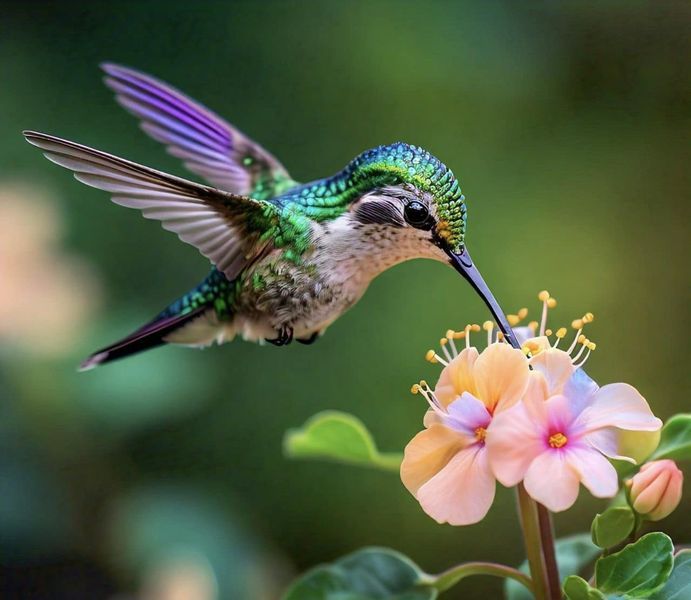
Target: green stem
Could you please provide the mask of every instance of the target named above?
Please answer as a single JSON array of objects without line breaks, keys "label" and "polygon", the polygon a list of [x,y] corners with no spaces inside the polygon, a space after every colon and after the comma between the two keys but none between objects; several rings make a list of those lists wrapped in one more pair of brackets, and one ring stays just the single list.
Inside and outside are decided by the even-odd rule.
[{"label": "green stem", "polygon": [[524,585],[529,591],[533,591],[532,581],[527,575],[514,568],[504,565],[488,562],[469,562],[454,567],[436,576],[431,576],[431,585],[441,592],[447,590],[466,577],[474,575],[487,575],[512,579]]},{"label": "green stem", "polygon": [[558,567],[556,559],[552,521],[550,513],[542,504],[536,502],[540,532],[542,553],[544,558],[544,563],[546,572],[548,588],[551,600],[558,600],[562,597]]},{"label": "green stem", "polygon": [[538,517],[537,504],[527,493],[522,483],[517,486],[517,496],[520,520],[524,538],[525,547],[533,583],[533,592],[536,600],[550,600],[549,589],[546,569],[543,557],[542,548],[541,531]]}]

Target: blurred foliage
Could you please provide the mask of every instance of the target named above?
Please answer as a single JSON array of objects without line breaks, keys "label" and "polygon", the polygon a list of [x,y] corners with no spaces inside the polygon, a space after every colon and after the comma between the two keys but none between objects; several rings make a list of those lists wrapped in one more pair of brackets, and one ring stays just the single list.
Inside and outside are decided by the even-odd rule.
[{"label": "blurred foliage", "polygon": [[[238,342],[203,352],[167,347],[81,375],[74,368],[87,353],[134,328],[205,275],[207,261],[155,224],[109,203],[104,193],[84,187],[42,159],[18,134],[23,127],[47,131],[186,177],[181,166],[141,132],[100,83],[99,61],[127,64],[165,79],[228,118],[278,156],[299,181],[332,174],[362,149],[399,139],[424,146],[445,161],[460,178],[469,205],[469,245],[486,278],[509,312],[529,303],[546,286],[560,301],[554,315],[566,323],[590,309],[598,316],[589,334],[599,343],[588,372],[600,382],[627,381],[638,387],[662,418],[688,406],[688,346],[688,118],[691,95],[691,9],[686,2],[396,2],[392,1],[138,2],[3,2],[0,24],[0,189],[35,186],[47,192],[56,219],[63,220],[61,250],[88,263],[90,281],[70,287],[73,304],[98,293],[93,311],[65,330],[45,330],[62,351],[46,355],[12,337],[0,337],[0,526],[3,598],[31,589],[37,598],[107,598],[117,591],[147,594],[186,585],[223,598],[235,597],[224,574],[232,561],[250,598],[271,597],[296,572],[366,545],[395,545],[428,572],[439,572],[464,560],[490,558],[516,565],[523,560],[510,492],[501,492],[487,520],[465,529],[438,526],[425,515],[395,477],[373,471],[307,462],[288,462],[280,455],[283,432],[323,409],[345,410],[361,417],[383,449],[400,449],[419,429],[425,407],[407,393],[411,382],[437,373],[421,356],[447,329],[487,318],[469,287],[443,265],[414,260],[378,277],[365,297],[314,346],[260,347]],[[15,307],[18,323],[65,314],[36,275],[29,298]],[[588,528],[590,514],[605,504],[583,495],[577,507],[555,520],[561,536]],[[500,582],[470,579],[446,597],[485,598],[499,594]],[[664,525],[679,541],[691,541],[691,522],[678,510]],[[187,558],[189,578],[165,583],[167,563]],[[56,250],[42,261],[57,271],[70,267]],[[156,544],[181,545],[155,563]],[[12,283],[0,272],[0,304]]]}]

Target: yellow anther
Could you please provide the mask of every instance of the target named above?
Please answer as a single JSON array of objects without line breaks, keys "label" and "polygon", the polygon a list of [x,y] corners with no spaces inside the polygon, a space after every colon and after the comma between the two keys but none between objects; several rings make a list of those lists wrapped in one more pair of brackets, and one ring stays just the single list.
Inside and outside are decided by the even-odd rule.
[{"label": "yellow anther", "polygon": [[527,356],[529,356],[531,353],[531,349],[527,346],[529,345],[525,345],[521,347],[522,352]]},{"label": "yellow anther", "polygon": [[538,327],[539,323],[536,321],[531,321],[530,323],[529,321],[528,327],[533,330],[536,330]]},{"label": "yellow anther", "polygon": [[474,332],[478,332],[482,329],[481,328],[479,324],[474,324],[470,325],[470,330]]},{"label": "yellow anther", "polygon": [[504,339],[504,336],[503,332],[499,331],[497,333],[497,340],[500,341]]},{"label": "yellow anther", "polygon": [[507,318],[509,325],[513,327],[513,326],[517,325],[520,321],[521,320],[518,315],[513,314],[509,314],[508,313]]},{"label": "yellow anther", "polygon": [[574,329],[582,329],[584,324],[583,320],[581,319],[577,319],[572,321],[571,326]]},{"label": "yellow anther", "polygon": [[426,381],[426,380],[422,379],[424,380],[420,380],[419,384],[421,388],[427,388],[429,387]]},{"label": "yellow anther", "polygon": [[420,385],[418,384],[413,384],[410,390],[412,394],[416,394],[420,393],[421,389]]},{"label": "yellow anther", "polygon": [[426,360],[431,363],[437,363],[436,355],[435,350],[431,349],[426,353],[425,357],[425,361]]},{"label": "yellow anther", "polygon": [[486,436],[486,428],[482,427],[477,427],[474,431],[475,436],[476,440],[482,442],[485,440]]},{"label": "yellow anther", "polygon": [[493,322],[488,320],[483,323],[482,328],[486,331],[492,331],[494,327],[494,323]]},{"label": "yellow anther", "polygon": [[594,316],[593,313],[589,312],[587,312],[582,318],[583,322],[586,323],[590,323],[594,320]]},{"label": "yellow anther", "polygon": [[546,329],[545,331],[545,335],[549,337],[550,336],[552,335],[553,331],[550,329]]},{"label": "yellow anther", "polygon": [[548,308],[552,308],[556,307],[557,303],[557,301],[555,298],[551,297],[549,299],[548,297],[547,304]]},{"label": "yellow anther", "polygon": [[587,345],[588,350],[593,351],[595,350],[597,345],[593,342],[589,342]]},{"label": "yellow anther", "polygon": [[448,343],[448,339],[445,337],[443,338],[441,338],[439,343],[440,343],[441,347],[442,346],[446,345]]},{"label": "yellow anther", "polygon": [[522,320],[523,319],[527,316],[528,312],[528,309],[524,307],[524,308],[519,309],[518,313],[517,314],[518,318]]},{"label": "yellow anther", "polygon": [[565,337],[567,333],[567,329],[564,327],[557,329],[555,336],[556,335],[557,338],[561,339]]},{"label": "yellow anther", "polygon": [[553,448],[560,448],[564,446],[568,442],[568,438],[562,433],[555,433],[549,437],[548,441],[549,445]]},{"label": "yellow anther", "polygon": [[458,332],[454,332],[454,339],[463,339],[466,335],[465,331],[456,331]]},{"label": "yellow anther", "polygon": [[578,340],[577,338],[578,343],[585,344],[589,341],[588,340],[584,334],[580,334],[582,335],[579,335]]},{"label": "yellow anther", "polygon": [[540,292],[539,291],[538,298],[540,301],[545,302],[550,298],[550,293],[546,290],[544,290]]},{"label": "yellow anther", "polygon": [[457,333],[453,330],[449,329],[446,333],[446,337],[450,339],[454,339],[456,334]]}]

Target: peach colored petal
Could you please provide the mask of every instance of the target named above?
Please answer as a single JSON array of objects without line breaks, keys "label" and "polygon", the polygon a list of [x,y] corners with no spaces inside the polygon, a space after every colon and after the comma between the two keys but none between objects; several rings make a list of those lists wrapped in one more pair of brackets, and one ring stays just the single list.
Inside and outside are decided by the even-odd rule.
[{"label": "peach colored petal", "polygon": [[523,397],[524,401],[539,402],[543,402],[547,400],[549,396],[549,388],[545,376],[540,372],[532,369],[529,374],[528,384],[525,393]]},{"label": "peach colored petal", "polygon": [[524,393],[528,384],[529,372],[529,367],[527,359],[523,352],[504,343],[494,343],[484,350],[475,362],[474,369],[475,382],[477,390],[476,396],[484,402],[490,412],[494,412],[506,409],[519,401]]},{"label": "peach colored petal", "polygon": [[626,383],[616,383],[601,387],[593,396],[591,405],[584,410],[575,423],[584,427],[586,433],[605,427],[617,427],[622,429],[654,431],[662,426],[661,420],[654,416],[645,400],[636,389]]},{"label": "peach colored petal", "polygon": [[648,520],[656,521],[664,518],[673,512],[681,501],[683,482],[683,474],[674,461],[668,459],[646,463],[632,479],[630,495],[634,509],[639,513],[644,515]]},{"label": "peach colored petal", "polygon": [[408,490],[415,495],[420,487],[446,466],[453,457],[457,453],[468,444],[467,440],[457,432],[442,425],[434,424],[416,435],[408,444],[405,449],[400,471],[402,481]]},{"label": "peach colored petal", "polygon": [[447,522],[452,525],[468,525],[482,520],[487,513],[494,499],[496,485],[487,461],[487,452],[482,445],[476,444],[458,452],[445,467],[418,490],[417,498],[425,512],[440,523]]},{"label": "peach colored petal", "polygon": [[425,428],[428,428],[435,424],[440,425],[444,423],[438,413],[430,408],[428,409],[423,418],[423,424]]},{"label": "peach colored petal", "polygon": [[465,392],[477,396],[474,374],[474,365],[479,356],[477,349],[473,347],[462,349],[462,351],[442,371],[434,391],[436,396],[442,405],[445,407]]},{"label": "peach colored petal", "polygon": [[638,493],[633,503],[634,509],[641,514],[651,513],[656,507],[665,493],[671,479],[671,473],[667,471],[661,471]]},{"label": "peach colored petal", "polygon": [[579,479],[577,474],[566,462],[564,452],[552,451],[546,451],[537,457],[531,464],[526,473],[524,483],[526,490],[531,497],[545,506],[553,512],[559,512],[567,509],[575,503],[579,490]]},{"label": "peach colored petal", "polygon": [[502,484],[508,487],[514,486],[523,479],[531,463],[544,449],[544,444],[540,438],[539,426],[532,419],[524,403],[520,403],[495,416],[487,431],[486,442],[490,465],[495,476]]},{"label": "peach colored petal", "polygon": [[530,359],[530,363],[533,369],[543,374],[546,380],[549,392],[549,395],[561,394],[565,385],[575,370],[570,356],[564,351],[552,348],[548,348]]},{"label": "peach colored petal", "polygon": [[574,470],[585,487],[590,491],[593,496],[600,498],[608,498],[616,495],[619,487],[617,473],[615,469],[605,457],[594,449],[574,447],[567,450],[565,454],[567,464]]}]

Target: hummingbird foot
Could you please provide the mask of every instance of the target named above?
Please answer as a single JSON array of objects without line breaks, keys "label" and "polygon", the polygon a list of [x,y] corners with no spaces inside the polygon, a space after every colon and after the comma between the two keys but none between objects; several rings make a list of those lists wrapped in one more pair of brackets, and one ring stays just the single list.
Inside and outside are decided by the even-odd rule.
[{"label": "hummingbird foot", "polygon": [[305,345],[310,345],[314,343],[317,339],[319,336],[320,331],[316,331],[308,337],[306,338],[297,338],[297,342],[298,342]]},{"label": "hummingbird foot", "polygon": [[266,341],[276,346],[282,346],[287,345],[291,343],[293,339],[293,327],[283,326],[278,331],[278,336],[275,338],[266,338]]}]

